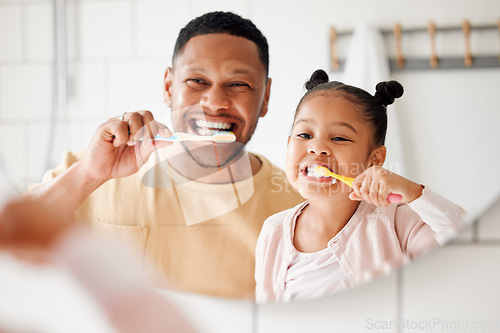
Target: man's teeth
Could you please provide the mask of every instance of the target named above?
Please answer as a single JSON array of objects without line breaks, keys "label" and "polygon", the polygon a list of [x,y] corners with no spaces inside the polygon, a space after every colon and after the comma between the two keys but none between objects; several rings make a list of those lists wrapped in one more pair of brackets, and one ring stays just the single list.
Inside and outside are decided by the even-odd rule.
[{"label": "man's teeth", "polygon": [[212,135],[220,131],[227,131],[231,130],[233,124],[229,123],[215,122],[211,122],[198,119],[200,120],[196,120],[195,124],[197,127],[197,132],[201,135]]}]

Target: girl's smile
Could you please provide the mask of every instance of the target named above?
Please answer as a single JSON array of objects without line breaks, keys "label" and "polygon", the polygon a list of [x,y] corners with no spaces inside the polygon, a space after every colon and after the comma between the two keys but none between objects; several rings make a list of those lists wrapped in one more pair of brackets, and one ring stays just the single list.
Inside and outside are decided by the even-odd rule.
[{"label": "girl's smile", "polygon": [[337,179],[326,176],[327,177],[318,175],[315,171],[314,171],[317,166],[322,166],[327,168],[331,170],[331,167],[323,163],[319,162],[315,163],[314,162],[300,168],[300,172],[299,176],[304,177],[306,177],[306,181],[309,181],[321,183],[331,183],[335,184]]}]

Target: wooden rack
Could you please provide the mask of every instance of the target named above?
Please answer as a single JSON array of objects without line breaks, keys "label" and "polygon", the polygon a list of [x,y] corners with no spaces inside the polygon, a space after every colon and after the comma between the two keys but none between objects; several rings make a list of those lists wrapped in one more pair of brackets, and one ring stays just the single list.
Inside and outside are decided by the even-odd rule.
[{"label": "wooden rack", "polygon": [[[471,51],[470,44],[470,30],[478,31],[493,30],[498,31],[498,39],[496,42],[500,47],[500,18],[496,24],[471,25],[468,21],[464,21],[462,26],[450,26],[438,27],[431,21],[427,27],[411,28],[404,28],[403,30],[399,24],[395,24],[393,29],[384,29],[380,31],[385,38],[392,35],[395,40],[396,50],[396,58],[389,59],[390,71],[411,70],[447,69],[482,68],[500,68],[500,50],[498,55],[474,56]],[[435,36],[437,33],[458,32],[463,32],[464,38],[464,57],[440,57],[436,51]],[[429,58],[406,58],[403,53],[402,48],[402,35],[414,34],[417,33],[428,33],[431,45]],[[352,36],[353,31],[344,31],[338,32],[334,27],[330,27],[330,58],[331,62],[330,66],[332,71],[342,71],[345,60],[337,58],[337,39]]]}]

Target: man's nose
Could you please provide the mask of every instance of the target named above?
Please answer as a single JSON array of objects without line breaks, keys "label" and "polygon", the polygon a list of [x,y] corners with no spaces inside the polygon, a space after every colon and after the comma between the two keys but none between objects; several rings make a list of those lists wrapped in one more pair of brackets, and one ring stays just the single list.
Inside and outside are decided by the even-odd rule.
[{"label": "man's nose", "polygon": [[200,101],[201,106],[208,109],[210,111],[215,112],[222,109],[227,109],[230,105],[230,101],[224,88],[219,86],[214,85],[207,89],[206,89]]}]

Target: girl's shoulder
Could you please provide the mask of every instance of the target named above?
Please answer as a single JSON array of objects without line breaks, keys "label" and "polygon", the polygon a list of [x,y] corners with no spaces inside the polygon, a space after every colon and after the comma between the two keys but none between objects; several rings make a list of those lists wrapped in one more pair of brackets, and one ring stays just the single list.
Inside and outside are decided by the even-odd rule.
[{"label": "girl's shoulder", "polygon": [[271,230],[282,229],[283,225],[288,221],[292,221],[293,217],[301,210],[307,206],[308,202],[303,202],[293,207],[282,211],[281,211],[270,216],[265,220],[262,229],[261,233],[269,233]]}]

